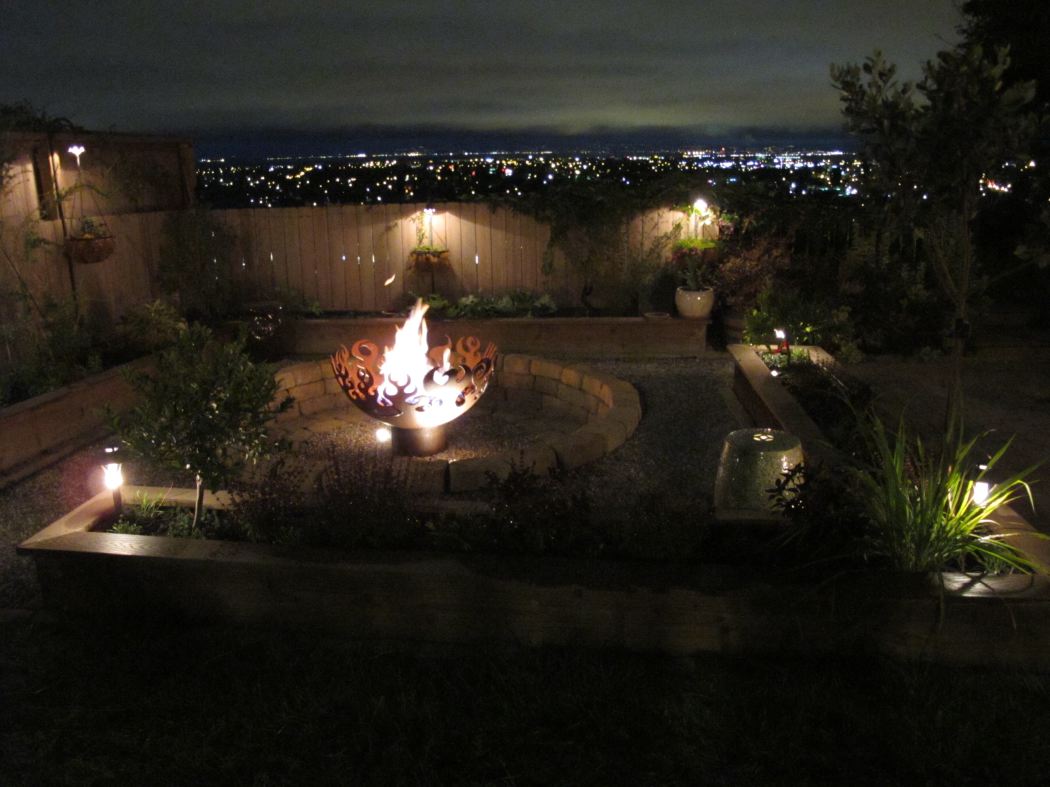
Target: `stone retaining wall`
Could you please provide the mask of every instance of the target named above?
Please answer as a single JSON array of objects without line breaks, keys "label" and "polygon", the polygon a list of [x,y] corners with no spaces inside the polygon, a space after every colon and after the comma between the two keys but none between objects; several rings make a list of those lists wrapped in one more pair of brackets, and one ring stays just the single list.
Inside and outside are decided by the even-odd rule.
[{"label": "stone retaining wall", "polygon": [[[576,418],[582,425],[572,433],[541,435],[525,450],[510,450],[486,456],[446,462],[444,487],[451,492],[469,491],[485,486],[490,473],[505,478],[514,464],[524,464],[537,474],[545,474],[556,465],[564,469],[573,469],[596,460],[618,448],[635,431],[642,414],[641,400],[636,389],[627,382],[598,372],[585,365],[514,354],[497,356],[493,383],[485,397],[497,397],[509,403],[538,399],[541,408],[554,414]],[[330,362],[326,359],[321,361],[307,361],[282,368],[275,376],[278,384],[276,402],[290,394],[295,400],[293,407],[277,416],[278,422],[316,415],[329,409],[349,407],[347,399],[337,383]],[[426,458],[428,464],[441,463],[445,460]]]}]

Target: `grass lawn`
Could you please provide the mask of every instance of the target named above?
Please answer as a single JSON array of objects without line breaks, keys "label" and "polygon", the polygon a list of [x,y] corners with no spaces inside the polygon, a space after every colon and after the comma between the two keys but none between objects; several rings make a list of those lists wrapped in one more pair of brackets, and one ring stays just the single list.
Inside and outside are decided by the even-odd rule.
[{"label": "grass lawn", "polygon": [[740,659],[710,656],[676,660],[623,653],[462,649],[437,655],[364,654],[317,635],[203,628],[143,629],[121,624],[71,624],[38,617],[0,625],[0,784],[36,784],[727,784],[1043,784],[1050,762],[1044,731],[1050,705],[1050,677],[961,670],[879,661],[802,661],[782,658]]}]

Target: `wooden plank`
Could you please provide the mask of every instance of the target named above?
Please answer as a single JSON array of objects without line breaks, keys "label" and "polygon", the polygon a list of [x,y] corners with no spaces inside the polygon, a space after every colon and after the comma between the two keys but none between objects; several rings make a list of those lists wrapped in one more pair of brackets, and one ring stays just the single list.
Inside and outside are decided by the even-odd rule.
[{"label": "wooden plank", "polygon": [[477,242],[476,203],[462,203],[456,206],[456,212],[460,228],[460,235],[461,251],[463,262],[462,266],[463,272],[462,277],[465,292],[476,294],[479,289],[479,271],[480,265],[476,263],[479,253]]},{"label": "wooden plank", "polygon": [[304,276],[301,251],[300,252],[299,221],[296,208],[282,208],[280,209],[272,209],[279,217],[285,232],[284,237],[284,248],[287,262],[288,282],[288,288],[299,294],[306,295],[307,291]]},{"label": "wooden plank", "polygon": [[346,283],[348,266],[344,240],[343,236],[341,212],[337,206],[330,206],[325,208],[323,213],[324,229],[327,247],[327,258],[330,275],[329,280],[331,309],[344,312],[347,308],[347,294]]},{"label": "wooden plank", "polygon": [[406,293],[413,291],[421,292],[415,281],[410,258],[410,251],[416,246],[416,224],[412,221],[418,211],[422,209],[418,204],[405,204],[398,207],[398,250],[392,266],[392,273],[396,273],[397,278],[390,286],[388,295],[399,302],[404,300]]},{"label": "wooden plank", "polygon": [[[463,247],[462,230],[463,221],[459,216],[459,206],[453,203],[440,203],[437,207],[438,213],[442,218],[442,232],[444,233],[445,245],[448,250],[448,262],[449,272],[447,289],[449,298],[458,298],[466,293],[466,276],[468,272],[466,259],[463,255]],[[474,262],[471,258],[468,268],[474,268]]]},{"label": "wooden plank", "polygon": [[488,205],[475,205],[475,221],[476,243],[479,255],[478,268],[478,292],[482,294],[491,295],[494,290],[493,261],[492,250],[492,224],[493,212]]},{"label": "wooden plank", "polygon": [[375,311],[381,308],[377,305],[375,288],[376,266],[376,249],[381,240],[381,228],[382,216],[381,209],[374,206],[361,206],[359,214],[362,221],[361,232],[362,247],[361,278],[363,308],[367,311]]},{"label": "wooden plank", "polygon": [[340,212],[347,269],[346,274],[347,304],[348,308],[356,311],[364,309],[362,293],[361,270],[361,243],[360,236],[361,224],[360,215],[361,207],[349,205],[340,207]]},{"label": "wooden plank", "polygon": [[309,301],[317,302],[319,298],[318,275],[316,261],[312,208],[306,207],[299,207],[290,209],[294,215],[297,234],[301,277],[301,285],[303,296]]},{"label": "wooden plank", "polygon": [[492,272],[492,293],[502,293],[506,288],[507,277],[506,272],[507,263],[506,244],[506,211],[501,208],[497,208],[490,213],[490,253]]}]

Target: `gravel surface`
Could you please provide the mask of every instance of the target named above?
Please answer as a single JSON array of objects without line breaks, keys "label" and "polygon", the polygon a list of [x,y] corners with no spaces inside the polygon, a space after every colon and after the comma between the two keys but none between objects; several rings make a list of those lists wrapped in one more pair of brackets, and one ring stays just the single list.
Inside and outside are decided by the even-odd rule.
[{"label": "gravel surface", "polygon": [[[739,424],[727,398],[731,396],[732,364],[725,355],[699,360],[590,362],[595,369],[633,383],[642,395],[644,415],[635,435],[614,453],[572,474],[569,483],[585,488],[599,517],[628,517],[652,500],[667,501],[706,517],[722,439]],[[34,607],[40,602],[32,559],[16,556],[15,545],[103,488],[99,463],[101,444],[84,449],[20,483],[0,492],[0,608]],[[523,445],[538,432],[576,428],[571,421],[554,422],[529,407],[520,412],[508,403],[484,400],[455,423],[449,450],[440,456],[457,459]],[[375,422],[350,416],[329,431],[311,438],[304,446],[308,455],[331,445],[374,452]],[[129,482],[145,485],[192,485],[190,477],[176,479],[141,462],[125,461],[125,475]]]}]

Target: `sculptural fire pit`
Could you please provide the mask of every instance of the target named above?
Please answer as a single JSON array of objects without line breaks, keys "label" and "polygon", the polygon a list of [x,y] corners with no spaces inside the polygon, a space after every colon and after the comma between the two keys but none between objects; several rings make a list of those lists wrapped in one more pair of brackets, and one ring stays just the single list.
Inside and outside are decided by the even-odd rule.
[{"label": "sculptural fire pit", "polygon": [[430,349],[427,338],[427,326],[424,316],[428,307],[419,299],[406,321],[396,332],[394,345],[380,353],[378,346],[369,339],[357,340],[350,351],[344,346],[330,357],[336,379],[353,404],[374,419],[391,427],[394,452],[402,455],[425,456],[439,452],[447,446],[446,424],[469,410],[486,390],[494,368],[496,347],[491,341],[481,353],[481,342],[475,337],[462,337],[454,344],[447,336],[445,344]]}]

